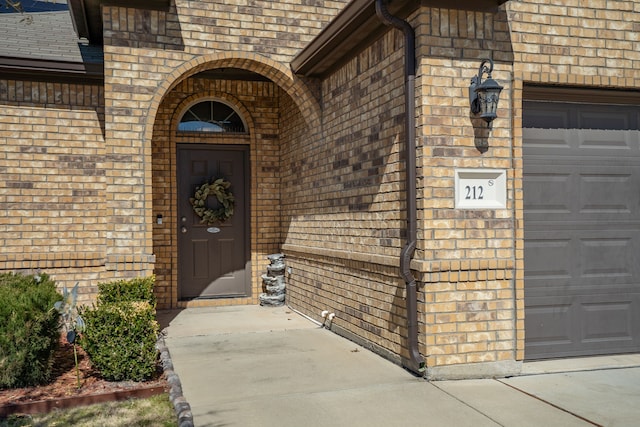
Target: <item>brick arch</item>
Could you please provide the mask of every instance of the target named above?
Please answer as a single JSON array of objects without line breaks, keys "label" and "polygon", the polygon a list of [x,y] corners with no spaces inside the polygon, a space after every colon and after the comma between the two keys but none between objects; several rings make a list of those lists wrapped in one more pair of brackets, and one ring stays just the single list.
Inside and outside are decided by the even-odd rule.
[{"label": "brick arch", "polygon": [[297,106],[309,129],[320,129],[321,120],[319,104],[305,83],[299,78],[293,74],[289,67],[282,63],[257,54],[238,52],[224,52],[205,55],[191,59],[175,69],[167,76],[150,102],[147,116],[148,120],[145,131],[145,140],[151,140],[156,115],[163,99],[174,87],[182,81],[202,71],[219,68],[239,68],[258,73],[270,79],[290,96]]}]

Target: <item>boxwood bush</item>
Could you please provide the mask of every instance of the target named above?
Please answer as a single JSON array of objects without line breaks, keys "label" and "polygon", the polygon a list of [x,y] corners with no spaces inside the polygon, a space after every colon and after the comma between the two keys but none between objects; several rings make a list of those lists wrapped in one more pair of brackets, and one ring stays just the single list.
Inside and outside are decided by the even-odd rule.
[{"label": "boxwood bush", "polygon": [[23,275],[12,273],[0,274],[0,388],[11,388],[33,386],[45,383],[51,378],[53,357],[59,343],[60,334],[59,323],[59,313],[53,308],[55,303],[63,298],[56,290],[55,283],[47,274],[31,275]]},{"label": "boxwood bush", "polygon": [[110,381],[142,381],[152,378],[156,371],[157,351],[155,347],[159,328],[155,316],[155,299],[151,299],[147,291],[152,289],[154,278],[136,279],[99,285],[99,293],[96,306],[82,308],[80,312],[86,326],[79,343],[87,353],[92,363],[100,372],[102,377]]},{"label": "boxwood bush", "polygon": [[140,278],[136,278],[128,280],[121,280],[97,284],[99,293],[97,300],[98,305],[110,303],[129,301],[146,301],[155,308],[156,304],[156,298],[153,292],[153,288],[155,281],[155,276]]}]

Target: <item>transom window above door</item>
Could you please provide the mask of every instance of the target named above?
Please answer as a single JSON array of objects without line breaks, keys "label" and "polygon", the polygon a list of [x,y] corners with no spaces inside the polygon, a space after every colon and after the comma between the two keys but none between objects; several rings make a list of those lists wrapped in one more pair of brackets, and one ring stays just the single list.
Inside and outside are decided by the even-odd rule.
[{"label": "transom window above door", "polygon": [[240,115],[230,106],[222,102],[214,100],[207,100],[195,104],[188,108],[181,117],[178,127],[178,132],[223,132],[246,133],[246,126]]}]

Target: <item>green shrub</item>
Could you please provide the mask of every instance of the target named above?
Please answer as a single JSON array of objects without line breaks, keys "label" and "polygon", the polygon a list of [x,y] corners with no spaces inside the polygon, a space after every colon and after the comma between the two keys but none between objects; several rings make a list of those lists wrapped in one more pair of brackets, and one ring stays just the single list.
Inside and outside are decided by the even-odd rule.
[{"label": "green shrub", "polygon": [[52,307],[63,297],[56,290],[54,281],[44,274],[27,276],[12,273],[0,274],[0,388],[11,388],[40,385],[51,379],[53,356],[59,342],[59,313]]},{"label": "green shrub", "polygon": [[138,278],[127,280],[121,280],[98,284],[98,288],[99,294],[97,300],[98,305],[102,304],[129,301],[146,301],[155,308],[156,302],[156,298],[153,292],[153,288],[155,280],[155,275],[143,278]]},{"label": "green shrub", "polygon": [[143,279],[137,279],[100,284],[96,306],[82,308],[80,313],[86,325],[80,343],[89,356],[92,363],[106,380],[121,381],[126,380],[143,381],[152,377],[156,371],[157,351],[155,347],[159,328],[155,316],[155,299],[152,293],[154,277]]}]

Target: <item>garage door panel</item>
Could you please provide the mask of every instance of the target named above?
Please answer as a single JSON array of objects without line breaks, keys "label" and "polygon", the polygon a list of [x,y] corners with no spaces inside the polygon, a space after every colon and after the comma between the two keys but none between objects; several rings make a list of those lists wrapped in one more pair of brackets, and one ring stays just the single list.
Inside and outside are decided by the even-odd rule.
[{"label": "garage door panel", "polygon": [[570,129],[576,126],[571,126],[575,121],[572,117],[573,112],[562,104],[529,101],[525,103],[525,110],[526,114],[524,118],[523,128],[558,130]]},{"label": "garage door panel", "polygon": [[633,260],[635,256],[633,247],[638,245],[633,245],[632,237],[621,237],[619,238],[586,238],[580,239],[579,261],[581,266],[580,277],[582,279],[594,278],[595,279],[606,279],[606,283],[615,284],[626,284],[639,279],[638,277],[634,277],[633,264]]},{"label": "garage door panel", "polygon": [[635,121],[634,115],[634,111],[607,108],[608,106],[589,105],[575,110],[577,122],[575,127],[579,129],[592,129],[615,130],[625,130],[632,129]]},{"label": "garage door panel", "polygon": [[525,238],[525,250],[529,256],[525,265],[525,278],[532,287],[541,286],[546,286],[549,284],[556,286],[569,285],[573,274],[571,264],[572,242],[570,238],[560,238],[544,237],[545,233],[538,233],[537,237],[533,237]]},{"label": "garage door panel", "polygon": [[[564,165],[540,165],[532,164],[523,175],[525,220],[534,224],[538,221],[637,221],[640,216],[640,200],[638,193],[640,186],[640,174],[637,165],[617,164],[616,173],[610,171],[614,166]],[[558,173],[559,167],[565,170]]]},{"label": "garage door panel", "polygon": [[632,300],[605,302],[600,301],[596,303],[585,303],[580,307],[583,311],[582,333],[584,342],[589,342],[593,343],[600,342],[624,341],[626,342],[633,341],[632,328]]},{"label": "garage door panel", "polygon": [[580,189],[580,213],[587,214],[630,214],[638,206],[632,206],[634,199],[632,192],[637,191],[631,171],[619,173],[608,173],[594,171],[590,173],[584,172],[580,174],[579,191]]},{"label": "garage door panel", "polygon": [[638,139],[634,132],[618,130],[582,129],[571,130],[576,133],[578,143],[577,146],[578,149],[585,149],[590,151],[604,153],[605,156],[610,152],[625,150],[629,152],[633,155],[637,155],[638,148]]},{"label": "garage door panel", "polygon": [[638,321],[634,309],[640,302],[640,294],[628,299],[626,294],[614,296],[598,294],[587,297],[543,297],[530,299],[525,319],[526,339],[525,351],[528,359],[535,359],[605,354],[626,352],[637,351],[640,341],[634,331],[634,325]]},{"label": "garage door panel", "polygon": [[[628,131],[616,130],[611,131],[587,129],[571,129],[567,130],[555,129],[524,129],[523,134],[526,141],[525,154],[531,156],[540,155],[547,157],[547,161],[562,160],[563,157],[573,158],[578,157],[590,158],[597,157],[617,157],[621,155],[635,157],[640,156],[639,131]],[[550,154],[561,157],[558,159],[549,158]]]},{"label": "garage door panel", "polygon": [[640,113],[637,106],[633,105],[591,104],[584,103],[576,104],[542,101],[526,101],[524,103],[523,128],[555,129],[592,129],[615,130],[639,130]]},{"label": "garage door panel", "polygon": [[566,196],[572,187],[571,182],[572,176],[568,173],[558,173],[551,170],[541,170],[536,173],[525,174],[525,177],[523,189],[527,196],[525,200],[525,209],[529,215],[537,214],[544,215],[552,213],[562,215],[567,214],[571,212],[570,201]]},{"label": "garage door panel", "polygon": [[561,299],[537,298],[530,301],[531,305],[529,306],[525,320],[527,350],[538,347],[548,347],[549,345],[560,346],[567,346],[572,344],[570,325],[571,313],[571,304],[567,298]]},{"label": "garage door panel", "polygon": [[611,224],[609,228],[609,237],[603,237],[596,224],[592,224],[591,229],[573,224],[552,223],[545,225],[540,225],[538,230],[531,230],[529,226],[525,234],[525,283],[527,295],[541,295],[559,296],[573,294],[588,294],[594,292],[625,292],[630,290],[640,293],[640,230],[640,223],[636,229],[615,230]]},{"label": "garage door panel", "polygon": [[[523,173],[524,180],[523,189],[525,193],[525,220],[557,220],[564,219],[573,221],[595,219],[601,220],[608,218],[625,219],[636,218],[639,207],[637,193],[640,175],[634,170],[636,166],[620,164],[616,165],[617,172],[611,172],[611,166],[597,166],[566,164],[550,164],[540,165],[533,163]],[[538,219],[535,215],[541,215]]]},{"label": "garage door panel", "polygon": [[527,144],[526,148],[530,154],[535,154],[539,152],[545,153],[550,150],[561,152],[567,152],[571,149],[570,142],[571,131],[563,129],[525,129],[527,140]]},{"label": "garage door panel", "polygon": [[529,359],[634,352],[640,351],[640,205],[640,138],[637,107],[525,102],[523,163],[525,282],[525,357]]}]

